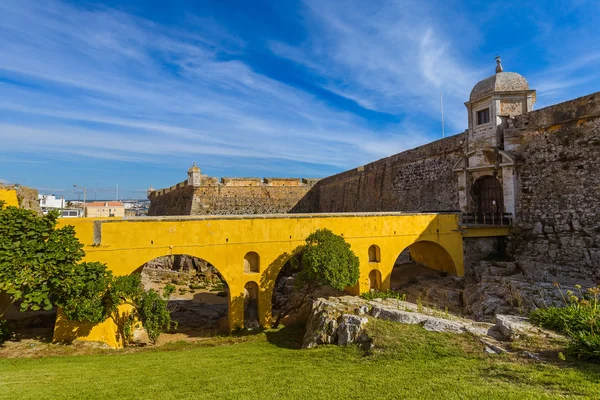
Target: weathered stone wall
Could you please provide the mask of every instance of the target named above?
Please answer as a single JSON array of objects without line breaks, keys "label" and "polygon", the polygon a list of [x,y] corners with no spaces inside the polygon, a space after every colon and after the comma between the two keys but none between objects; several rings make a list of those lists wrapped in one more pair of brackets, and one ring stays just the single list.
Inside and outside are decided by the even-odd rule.
[{"label": "weathered stone wall", "polygon": [[149,216],[174,215],[190,215],[194,194],[194,187],[181,184],[180,187],[165,193],[158,194],[154,193],[149,196],[151,203],[148,213]]},{"label": "weathered stone wall", "polygon": [[447,211],[458,210],[457,185],[453,167],[462,155],[466,135],[464,133],[430,143],[321,180],[315,186],[309,195],[296,206],[294,212],[361,212],[384,211]]},{"label": "weathered stone wall", "polygon": [[537,280],[549,282],[592,284],[600,282],[600,92],[591,95],[529,113],[515,119],[513,128],[505,131],[505,137],[510,143],[511,150],[517,155],[517,223],[508,242],[510,253],[514,255],[525,275]]},{"label": "weathered stone wall", "polygon": [[211,187],[204,187],[196,189],[191,211],[192,215],[215,214],[260,214],[283,213],[288,213],[311,188],[307,186],[213,186]]},{"label": "weathered stone wall", "polygon": [[41,211],[39,203],[38,194],[38,190],[20,185],[17,189],[17,195],[19,202],[19,207],[27,209],[37,212],[39,214],[41,214]]},{"label": "weathered stone wall", "polygon": [[[8,203],[5,205],[14,205],[26,209],[34,211],[41,215],[41,211],[38,198],[38,190],[20,185],[0,185],[0,189],[3,193],[0,193],[0,200],[3,200]],[[17,204],[11,204],[11,198],[13,201],[16,194]]]},{"label": "weathered stone wall", "polygon": [[267,178],[264,183],[261,178],[223,178],[220,185],[212,180],[210,184],[194,187],[182,182],[170,188],[156,191],[148,195],[151,203],[148,215],[152,216],[169,215],[199,215],[212,214],[221,215],[244,214],[261,214],[284,213],[290,212],[302,198],[306,196],[312,186],[297,179],[275,178]]}]

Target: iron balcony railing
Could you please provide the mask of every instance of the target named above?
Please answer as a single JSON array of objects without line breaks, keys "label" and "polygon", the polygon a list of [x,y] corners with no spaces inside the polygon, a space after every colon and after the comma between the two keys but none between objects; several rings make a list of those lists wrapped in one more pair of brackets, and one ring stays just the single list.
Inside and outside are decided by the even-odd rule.
[{"label": "iron balcony railing", "polygon": [[506,226],[513,226],[513,213],[461,213],[461,225],[483,225]]}]

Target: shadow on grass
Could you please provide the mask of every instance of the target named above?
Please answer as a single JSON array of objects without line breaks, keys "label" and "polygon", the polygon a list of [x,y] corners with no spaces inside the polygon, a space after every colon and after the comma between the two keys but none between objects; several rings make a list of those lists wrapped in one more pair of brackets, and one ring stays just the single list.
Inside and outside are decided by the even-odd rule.
[{"label": "shadow on grass", "polygon": [[302,324],[295,324],[276,329],[264,331],[268,342],[280,348],[293,349],[301,349],[302,341],[305,331],[305,326]]}]

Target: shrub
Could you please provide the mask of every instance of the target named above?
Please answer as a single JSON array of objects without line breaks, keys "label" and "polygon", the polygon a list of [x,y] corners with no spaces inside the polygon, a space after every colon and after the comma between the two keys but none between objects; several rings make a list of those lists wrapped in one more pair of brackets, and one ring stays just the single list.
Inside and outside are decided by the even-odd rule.
[{"label": "shrub", "polygon": [[[155,301],[153,295],[144,293],[139,276],[114,277],[104,264],[96,262],[82,262],[84,255],[83,246],[75,236],[74,226],[66,226],[56,229],[58,213],[54,211],[42,217],[31,211],[14,207],[8,207],[4,209],[0,206],[0,290],[9,296],[8,306],[17,301],[21,302],[21,311],[44,309],[48,310],[55,306],[61,308],[69,320],[96,323],[102,322],[108,317],[115,317],[120,304],[131,304],[136,308],[135,313],[143,324],[150,323],[150,327],[143,326],[153,331],[170,325],[170,320],[166,320],[164,314],[168,312],[165,301]],[[5,322],[0,324],[0,337],[4,331]],[[8,307],[0,311],[1,318]]]},{"label": "shrub", "polygon": [[161,333],[170,329],[172,325],[176,326],[176,323],[172,322],[170,314],[167,308],[167,301],[157,292],[151,289],[147,292],[143,292],[138,301],[136,309],[138,317],[145,329],[151,342],[155,343]]},{"label": "shrub", "polygon": [[189,287],[189,289],[194,290],[203,289],[207,286],[203,284],[190,284]]},{"label": "shrub", "polygon": [[406,301],[406,295],[392,290],[383,291],[379,291],[375,290],[375,291],[366,292],[360,295],[364,300],[372,300],[377,298],[386,299],[390,298],[399,300]]},{"label": "shrub", "polygon": [[565,307],[550,307],[533,311],[530,315],[531,320],[543,327],[567,334],[572,339],[568,349],[569,353],[579,358],[597,362],[600,362],[600,306],[599,301],[600,287],[591,288],[585,293],[581,291],[581,287],[577,285],[579,296],[569,291],[565,295],[560,291],[565,303]]},{"label": "shrub", "polygon": [[129,340],[133,331],[133,327],[137,321],[141,322],[148,335],[151,342],[155,343],[161,333],[167,331],[172,327],[176,327],[176,323],[171,320],[170,312],[167,306],[167,300],[175,286],[165,285],[162,295],[151,288],[147,293],[143,288],[140,276],[136,274],[132,275],[122,276],[115,279],[108,295],[112,297],[112,304],[128,304],[134,307],[123,327],[125,340]]},{"label": "shrub", "polygon": [[300,270],[296,276],[295,286],[298,291],[303,293],[302,298],[279,313],[272,327],[277,327],[283,318],[301,307],[313,290],[322,287],[328,286],[338,290],[342,290],[349,286],[355,285],[358,281],[360,272],[359,267],[359,260],[343,237],[336,235],[328,229],[319,229],[309,235],[305,240],[306,244],[300,247],[291,259],[292,265],[300,262]]}]

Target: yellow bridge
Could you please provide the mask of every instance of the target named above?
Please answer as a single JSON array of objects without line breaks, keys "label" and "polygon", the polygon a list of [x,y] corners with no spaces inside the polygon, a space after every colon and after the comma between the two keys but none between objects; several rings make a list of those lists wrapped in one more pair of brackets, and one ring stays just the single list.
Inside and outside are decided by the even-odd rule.
[{"label": "yellow bridge", "polygon": [[[85,261],[103,262],[116,275],[138,273],[145,263],[160,256],[184,254],[207,260],[219,271],[229,287],[229,328],[244,327],[244,299],[250,291],[257,294],[259,323],[266,327],[271,321],[271,300],[276,279],[281,269],[297,247],[303,244],[306,237],[317,229],[326,228],[344,237],[360,260],[360,278],[357,287],[348,290],[357,295],[374,287],[384,290],[389,288],[392,269],[399,254],[408,247],[415,262],[459,276],[463,276],[463,233],[459,226],[459,215],[451,213],[437,213],[417,214],[388,212],[384,213],[332,214],[296,214],[239,216],[161,217],[126,219],[61,219],[58,225],[73,225],[86,253]],[[59,316],[55,330],[55,340],[79,338],[83,340],[103,341],[114,346],[119,345],[115,337],[116,327],[112,321],[84,329],[81,325],[68,322]]]}]

